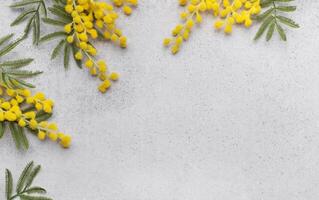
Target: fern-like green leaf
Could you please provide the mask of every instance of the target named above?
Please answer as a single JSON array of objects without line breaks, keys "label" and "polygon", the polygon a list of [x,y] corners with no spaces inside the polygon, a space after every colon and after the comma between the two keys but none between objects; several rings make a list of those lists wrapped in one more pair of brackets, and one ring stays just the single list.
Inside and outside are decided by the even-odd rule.
[{"label": "fern-like green leaf", "polygon": [[45,121],[51,117],[53,115],[51,113],[39,112],[38,112],[36,116],[36,121],[39,122]]},{"label": "fern-like green leaf", "polygon": [[63,10],[61,10],[55,7],[51,7],[47,9],[54,15],[60,18],[61,19],[67,20],[68,21],[72,21],[72,19],[70,15]]},{"label": "fern-like green leaf", "polygon": [[64,68],[67,69],[69,67],[70,53],[71,48],[69,44],[67,43],[65,43],[64,54]]},{"label": "fern-like green leaf", "polygon": [[51,59],[55,59],[61,51],[61,50],[64,45],[66,41],[65,40],[61,40],[57,45],[52,52],[51,57]]},{"label": "fern-like green leaf", "polygon": [[5,122],[0,122],[0,140],[3,136],[5,131]]},{"label": "fern-like green leaf", "polygon": [[46,35],[41,38],[40,41],[40,42],[44,42],[60,37],[64,36],[65,38],[66,34],[66,33],[62,31],[57,31],[59,32],[54,32]]},{"label": "fern-like green leaf", "polygon": [[21,13],[10,25],[13,26],[17,25],[24,21],[28,15],[36,12],[36,10],[34,9],[30,9],[32,10],[28,10]]},{"label": "fern-like green leaf", "polygon": [[27,200],[51,200],[53,199],[43,196],[38,196],[46,194],[46,190],[44,188],[36,186],[31,186],[33,181],[36,176],[40,171],[41,167],[40,165],[33,167],[35,162],[31,161],[26,166],[23,170],[18,180],[16,188],[16,192],[14,195],[13,190],[13,180],[11,172],[7,169],[6,168],[5,179],[5,185],[6,183],[5,190],[6,200],[12,200],[16,199]]},{"label": "fern-like green leaf", "polygon": [[24,195],[20,195],[21,200],[53,200],[51,198],[40,196],[33,196],[22,194]]},{"label": "fern-like green leaf", "polygon": [[0,45],[1,45],[12,38],[14,34],[11,34],[7,35],[3,37],[0,38]]},{"label": "fern-like green leaf", "polygon": [[260,38],[261,36],[265,31],[270,24],[272,20],[273,21],[274,20],[273,16],[270,16],[268,17],[264,20],[257,33],[256,34],[254,39],[256,40]]},{"label": "fern-like green leaf", "polygon": [[37,175],[39,172],[41,168],[40,164],[39,166],[38,164],[32,171],[28,177],[27,178],[25,182],[26,182],[25,186],[25,190],[29,188],[31,185],[34,179]]},{"label": "fern-like green leaf", "polygon": [[26,181],[28,178],[33,168],[34,162],[32,161],[29,163],[28,163],[22,172],[18,180],[16,188],[16,192],[19,193],[23,191]]},{"label": "fern-like green leaf", "polygon": [[293,28],[299,28],[299,26],[296,22],[289,18],[282,16],[277,16],[277,19],[284,24],[289,26]]},{"label": "fern-like green leaf", "polygon": [[[270,7],[268,10],[256,17],[257,20],[262,22],[261,26],[256,34],[254,39],[256,40],[260,38],[268,27],[268,29],[266,37],[267,42],[271,39],[275,30],[277,31],[283,41],[287,40],[286,34],[284,30],[280,24],[284,24],[292,28],[299,28],[299,25],[293,20],[287,17],[282,15],[283,14],[290,12],[294,12],[295,11],[297,7],[288,4],[294,0],[262,0],[260,5],[264,8]],[[269,19],[271,16],[273,19],[271,22]]]},{"label": "fern-like green leaf", "polygon": [[10,171],[11,170],[6,169],[5,178],[6,188],[5,186],[6,199],[9,200],[10,200],[11,196],[12,196],[13,188],[13,180],[12,175]]},{"label": "fern-like green leaf", "polygon": [[19,45],[24,38],[21,38],[9,44],[0,50],[0,57],[4,56],[5,55],[15,48],[15,47]]},{"label": "fern-like green leaf", "polygon": [[47,24],[58,26],[64,26],[67,24],[65,22],[49,18],[42,18],[42,21]]},{"label": "fern-like green leaf", "polygon": [[274,32],[275,27],[275,23],[273,20],[269,27],[267,33],[266,40],[269,41],[271,39]]},{"label": "fern-like green leaf", "polygon": [[278,32],[280,36],[280,38],[284,41],[288,40],[287,39],[286,35],[283,29],[280,24],[277,23],[276,25],[276,29]]},{"label": "fern-like green leaf", "polygon": [[46,190],[44,188],[35,186],[33,187],[28,188],[30,189],[25,190],[26,193],[31,194],[45,194],[46,192]]},{"label": "fern-like green leaf", "polygon": [[0,67],[7,67],[13,69],[15,69],[29,65],[33,60],[34,59],[28,58],[26,59],[21,59],[9,61],[5,61],[1,63],[0,62]]},{"label": "fern-like green leaf", "polygon": [[11,122],[10,121],[9,127],[12,134],[15,142],[18,149],[22,147],[24,149],[28,149],[29,145],[28,138],[27,140],[26,136],[24,132],[24,129],[16,125],[15,123]]},{"label": "fern-like green leaf", "polygon": [[24,1],[17,2],[10,5],[11,8],[19,8],[23,7],[27,5],[40,3],[42,1],[40,0],[22,0]]},{"label": "fern-like green leaf", "polygon": [[13,139],[15,143],[17,149],[20,149],[21,148],[21,144],[19,138],[19,134],[16,129],[15,123],[11,122],[9,124],[9,128]]},{"label": "fern-like green leaf", "polygon": [[28,18],[28,21],[25,27],[24,32],[24,36],[27,37],[32,29],[33,29],[33,43],[37,45],[39,41],[40,35],[40,29],[41,22],[40,17],[42,14],[45,18],[47,15],[47,9],[45,4],[45,0],[22,0],[11,5],[10,7],[13,8],[23,8],[24,11],[13,21],[11,25],[13,26],[18,24]]}]

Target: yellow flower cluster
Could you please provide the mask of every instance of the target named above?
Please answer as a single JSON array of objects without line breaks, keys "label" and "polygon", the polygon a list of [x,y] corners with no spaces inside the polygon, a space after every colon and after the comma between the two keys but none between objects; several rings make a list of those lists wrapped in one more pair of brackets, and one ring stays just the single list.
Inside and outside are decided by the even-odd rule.
[{"label": "yellow flower cluster", "polygon": [[97,2],[94,0],[68,0],[64,10],[72,16],[72,23],[68,24],[63,28],[68,35],[67,38],[68,43],[75,43],[79,50],[75,54],[75,58],[84,62],[89,71],[92,76],[98,76],[102,82],[98,88],[100,92],[104,93],[112,85],[111,81],[117,81],[120,75],[114,72],[110,73],[107,68],[106,62],[102,60],[97,61],[94,56],[97,56],[97,51],[91,43],[89,39],[96,39],[101,34],[107,40],[109,40],[123,48],[126,48],[127,44],[127,38],[123,35],[121,30],[116,27],[116,21],[119,15],[114,10],[113,5],[103,2]]},{"label": "yellow flower cluster", "polygon": [[37,133],[38,139],[43,140],[47,137],[54,141],[59,142],[62,147],[67,148],[71,145],[71,136],[58,131],[58,126],[54,123],[50,123],[46,121],[41,121],[40,119],[43,114],[51,114],[54,103],[51,99],[47,99],[43,93],[39,92],[32,96],[31,91],[27,89],[10,89],[6,87],[2,86],[0,89],[0,122],[8,121],[9,122],[16,122],[20,127],[24,127],[28,128]]},{"label": "yellow flower cluster", "polygon": [[199,24],[202,22],[202,13],[207,12],[218,18],[218,19],[214,24],[215,29],[219,30],[223,29],[225,34],[230,34],[232,31],[232,26],[235,24],[242,24],[247,28],[252,25],[252,21],[251,16],[259,14],[261,10],[260,0],[179,0],[179,4],[182,6],[187,6],[186,11],[182,12],[180,16],[184,23],[178,25],[173,29],[172,34],[173,38],[166,38],[163,42],[164,46],[171,46],[171,51],[174,55],[178,52],[182,43],[188,39],[193,27],[196,23]]},{"label": "yellow flower cluster", "polygon": [[138,0],[112,0],[114,5],[118,7],[122,7],[123,12],[127,15],[131,15],[132,13],[132,7],[136,7],[138,4]]}]

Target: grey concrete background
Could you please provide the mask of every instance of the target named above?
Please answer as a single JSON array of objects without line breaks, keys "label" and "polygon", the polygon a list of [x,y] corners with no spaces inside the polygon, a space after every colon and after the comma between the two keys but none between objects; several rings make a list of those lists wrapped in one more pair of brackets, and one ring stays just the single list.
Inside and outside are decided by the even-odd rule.
[{"label": "grey concrete background", "polygon": [[[96,92],[97,81],[89,76],[86,71],[77,69],[75,65],[65,72],[60,61],[49,61],[49,54],[54,42],[35,48],[27,40],[9,57],[28,56],[36,58],[31,68],[46,72],[34,80],[40,90],[56,101],[54,121],[58,122],[60,129],[73,135],[73,147],[67,151],[50,142],[39,142],[33,135],[29,136],[31,147],[27,153],[17,151],[11,138],[8,134],[0,142],[0,199],[4,199],[4,168],[10,168],[16,178],[28,161],[33,160],[44,168],[35,183],[48,189],[49,195],[58,200],[211,200],[317,200],[319,196],[319,64],[319,2],[314,0],[300,0],[295,2],[299,10],[291,16],[303,26],[298,31],[287,30],[288,43],[280,43],[277,34],[272,42],[267,43],[263,40],[256,42],[251,41],[258,27],[250,29],[236,28],[231,38],[212,30],[212,18],[205,15],[203,25],[195,30],[190,39],[177,56],[173,56],[161,46],[162,41],[178,21],[179,8],[176,1],[142,1],[130,18],[121,17],[119,24],[129,39],[129,49],[122,50],[107,43],[97,43],[101,56],[106,58],[110,66],[122,74],[121,80],[105,96]],[[22,31],[22,26],[10,28],[10,20],[18,15],[7,7],[10,1],[6,1],[0,7],[0,35]]]}]

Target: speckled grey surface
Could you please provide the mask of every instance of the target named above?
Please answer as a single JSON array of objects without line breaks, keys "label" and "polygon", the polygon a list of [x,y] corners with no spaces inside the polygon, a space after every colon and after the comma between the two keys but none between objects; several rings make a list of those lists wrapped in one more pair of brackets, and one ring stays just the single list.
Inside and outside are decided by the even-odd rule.
[{"label": "speckled grey surface", "polygon": [[[143,1],[130,18],[120,18],[119,25],[129,38],[129,48],[123,51],[106,43],[97,43],[98,48],[111,66],[122,74],[121,80],[105,96],[96,92],[96,81],[83,70],[79,70],[74,66],[65,72],[60,60],[49,62],[49,52],[54,42],[34,49],[27,40],[12,56],[30,56],[36,58],[32,68],[45,71],[43,75],[34,80],[38,88],[56,101],[54,121],[58,122],[61,129],[73,135],[74,141],[71,149],[63,150],[51,142],[42,143],[30,135],[31,149],[27,152],[18,152],[8,134],[0,143],[0,200],[4,197],[4,168],[11,168],[16,177],[28,161],[33,160],[44,167],[35,184],[43,185],[56,200],[212,200],[317,200],[319,196],[319,25],[319,2],[314,0],[298,0],[299,10],[292,16],[303,26],[297,31],[287,31],[289,42],[280,44],[277,34],[269,44],[262,40],[256,43],[251,40],[258,27],[248,30],[236,28],[232,37],[227,37],[212,30],[212,17],[205,16],[202,26],[196,29],[178,56],[173,56],[161,46],[162,40],[178,21],[178,7],[174,0],[157,1]],[[0,6],[0,35],[22,30],[22,26],[11,28],[7,19],[18,15],[6,6],[10,0]]]}]

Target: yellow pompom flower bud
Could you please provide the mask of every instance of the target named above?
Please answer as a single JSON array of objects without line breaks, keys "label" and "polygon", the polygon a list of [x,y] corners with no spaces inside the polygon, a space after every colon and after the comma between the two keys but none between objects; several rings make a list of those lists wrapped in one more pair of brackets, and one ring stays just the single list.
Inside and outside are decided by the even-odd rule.
[{"label": "yellow pompom flower bud", "polygon": [[79,47],[84,50],[86,50],[88,45],[87,44],[86,42],[80,42]]},{"label": "yellow pompom flower bud", "polygon": [[122,48],[126,48],[127,46],[127,38],[125,36],[121,36],[119,39],[120,43],[120,45]]},{"label": "yellow pompom flower bud", "polygon": [[242,2],[239,0],[235,0],[235,2],[233,3],[233,7],[236,11],[237,10],[242,7]]},{"label": "yellow pompom flower bud", "polygon": [[117,81],[119,78],[119,74],[115,72],[112,72],[109,77],[112,81]]},{"label": "yellow pompom flower bud", "polygon": [[196,17],[196,21],[197,23],[201,23],[202,21],[202,16],[199,14],[197,14]]},{"label": "yellow pompom flower bud", "polygon": [[100,73],[99,75],[99,79],[102,81],[106,80],[106,78],[107,78],[105,73]]},{"label": "yellow pompom flower bud", "polygon": [[73,21],[77,23],[81,23],[82,21],[81,17],[78,15],[76,15],[73,19]]},{"label": "yellow pompom flower bud", "polygon": [[84,23],[85,27],[89,29],[93,28],[93,23],[89,21],[85,21]]},{"label": "yellow pompom flower bud", "polygon": [[115,42],[119,39],[117,35],[116,34],[112,34],[111,39],[111,41]]},{"label": "yellow pompom flower bud", "polygon": [[49,125],[47,121],[43,121],[39,123],[39,126],[43,128],[47,128],[48,124]]},{"label": "yellow pompom flower bud", "polygon": [[86,33],[82,33],[78,34],[79,39],[82,41],[87,42],[88,41],[88,37]]},{"label": "yellow pompom flower bud", "polygon": [[22,103],[24,100],[24,98],[19,95],[18,96],[17,94],[16,99],[18,103]]},{"label": "yellow pompom flower bud", "polygon": [[194,21],[191,19],[189,19],[186,23],[186,28],[189,30],[191,30],[194,25]]},{"label": "yellow pompom flower bud", "polygon": [[110,80],[106,79],[102,84],[102,86],[106,89],[110,88],[112,84]]},{"label": "yellow pompom flower bud", "polygon": [[117,29],[113,32],[119,36],[122,36],[122,31],[119,29]]},{"label": "yellow pompom flower bud", "polygon": [[215,12],[219,10],[219,4],[215,2],[215,3],[212,4],[212,8],[214,12],[215,10]]},{"label": "yellow pompom flower bud", "polygon": [[103,73],[104,72],[106,72],[106,64],[104,60],[99,60],[97,64],[98,64],[99,71]]},{"label": "yellow pompom flower bud", "polygon": [[128,2],[135,6],[137,6],[138,2],[138,0],[128,0]]},{"label": "yellow pompom flower bud", "polygon": [[113,22],[113,18],[109,15],[107,15],[103,17],[103,21],[108,24],[112,24]]},{"label": "yellow pompom flower bud", "polygon": [[9,111],[8,111],[4,113],[4,116],[6,120],[11,121],[16,121],[17,117],[13,112]]},{"label": "yellow pompom flower bud", "polygon": [[76,11],[80,13],[83,12],[84,8],[82,6],[78,5],[77,7],[76,5]]},{"label": "yellow pompom flower bud", "polygon": [[52,123],[48,124],[47,128],[48,126],[48,129],[56,131],[58,130],[57,124],[55,123]]},{"label": "yellow pompom flower bud", "polygon": [[244,17],[242,15],[238,14],[235,18],[236,23],[238,23],[239,24],[244,22]]},{"label": "yellow pompom flower bud", "polygon": [[104,24],[102,20],[97,20],[95,23],[98,28],[103,28]]},{"label": "yellow pompom flower bud", "polygon": [[33,104],[34,102],[34,98],[32,97],[28,97],[26,101],[27,101],[28,104]]},{"label": "yellow pompom flower bud", "polygon": [[89,71],[92,76],[96,76],[97,75],[97,71],[96,68],[90,68],[90,70]]},{"label": "yellow pompom flower bud", "polygon": [[46,133],[42,131],[39,131],[37,135],[38,139],[42,141],[46,139]]},{"label": "yellow pompom flower bud", "polygon": [[247,28],[251,26],[252,24],[252,20],[249,18],[248,17],[245,21],[245,27],[247,27]]},{"label": "yellow pompom flower bud", "polygon": [[68,13],[72,13],[73,9],[73,6],[71,5],[66,5],[65,7],[65,11]]},{"label": "yellow pompom flower bud", "polygon": [[73,43],[74,39],[73,36],[68,36],[67,39],[68,44],[69,43]]},{"label": "yellow pompom flower bud", "polygon": [[6,92],[8,95],[8,96],[12,96],[11,97],[15,95],[15,90],[11,89],[7,89]]},{"label": "yellow pompom flower bud", "polygon": [[224,23],[223,21],[219,20],[215,22],[214,25],[215,29],[219,30],[220,29],[223,27]]},{"label": "yellow pompom flower bud", "polygon": [[164,47],[165,46],[169,46],[171,42],[171,39],[169,38],[165,38],[163,42]]},{"label": "yellow pompom flower bud", "polygon": [[43,105],[43,111],[47,113],[52,113],[52,106],[46,103]]},{"label": "yellow pompom flower bud", "polygon": [[35,106],[38,111],[41,110],[42,110],[43,106],[42,108],[42,104],[38,103],[36,103]]},{"label": "yellow pompom flower bud", "polygon": [[226,24],[225,29],[224,27],[224,31],[227,35],[228,34],[232,33],[232,25],[230,24]]},{"label": "yellow pompom flower bud", "polygon": [[180,36],[176,38],[176,45],[180,46],[183,42],[183,38],[184,37]]},{"label": "yellow pompom flower bud", "polygon": [[31,119],[29,123],[30,128],[33,130],[35,130],[37,128],[38,124],[36,120],[35,119]]},{"label": "yellow pompom flower bud", "polygon": [[236,23],[235,22],[235,19],[232,17],[228,17],[227,19],[227,23],[232,24]]},{"label": "yellow pompom flower bud", "polygon": [[54,132],[50,132],[48,136],[50,139],[50,140],[55,141],[57,141],[58,137],[58,134]]},{"label": "yellow pompom flower bud", "polygon": [[75,58],[78,60],[82,60],[83,59],[83,55],[82,55],[81,51],[79,51],[75,54]]},{"label": "yellow pompom flower bud", "polygon": [[26,123],[24,119],[20,119],[18,123],[19,126],[21,127],[25,127],[26,125]]},{"label": "yellow pompom flower bud", "polygon": [[187,0],[179,0],[179,4],[182,6],[185,6],[187,4]]},{"label": "yellow pompom flower bud", "polygon": [[206,4],[207,3],[203,2],[199,4],[199,9],[201,12],[205,12],[207,8]]},{"label": "yellow pompom flower bud", "polygon": [[189,36],[189,34],[190,34],[188,30],[185,30],[182,37],[183,37],[184,40],[188,40]]},{"label": "yellow pompom flower bud", "polygon": [[187,19],[188,14],[186,13],[188,12],[183,12],[180,14],[180,18],[183,20]]},{"label": "yellow pompom flower bud", "polygon": [[66,33],[70,33],[72,30],[72,24],[68,24],[64,26],[64,30]]},{"label": "yellow pompom flower bud", "polygon": [[71,144],[71,136],[66,134],[66,136],[65,134],[62,138],[61,136],[61,140],[60,143],[63,148],[69,148]]},{"label": "yellow pompom flower bud", "polygon": [[45,94],[41,92],[39,92],[35,94],[34,97],[36,99],[41,100],[39,101],[44,101],[45,99]]},{"label": "yellow pompom flower bud", "polygon": [[22,93],[23,96],[27,97],[31,96],[31,91],[27,89],[24,89]]},{"label": "yellow pompom flower bud", "polygon": [[191,4],[191,5],[188,6],[188,11],[191,13],[195,11],[196,7],[197,6],[195,6]]},{"label": "yellow pompom flower bud", "polygon": [[106,31],[105,31],[103,35],[105,39],[110,40],[112,35],[111,34],[110,32]]},{"label": "yellow pompom flower bud", "polygon": [[30,112],[24,113],[24,116],[28,119],[34,119],[36,116],[35,112],[31,111]]},{"label": "yellow pompom flower bud", "polygon": [[132,8],[128,6],[124,6],[123,8],[123,12],[127,15],[131,15],[132,12]]},{"label": "yellow pompom flower bud", "polygon": [[85,66],[88,68],[92,68],[94,63],[93,62],[90,58],[89,61],[88,59],[85,63]]},{"label": "yellow pompom flower bud", "polygon": [[96,39],[98,36],[98,34],[96,30],[95,29],[91,29],[93,30],[90,30],[90,34],[93,39]]},{"label": "yellow pompom flower bud", "polygon": [[171,48],[171,52],[174,54],[178,53],[179,49],[179,46],[175,45],[174,44]]},{"label": "yellow pompom flower bud", "polygon": [[252,7],[252,6],[251,2],[247,1],[244,6],[245,6],[246,9],[248,9]]},{"label": "yellow pompom flower bud", "polygon": [[8,102],[4,102],[1,104],[1,108],[6,109],[4,110],[9,110],[11,108],[11,104]]}]

